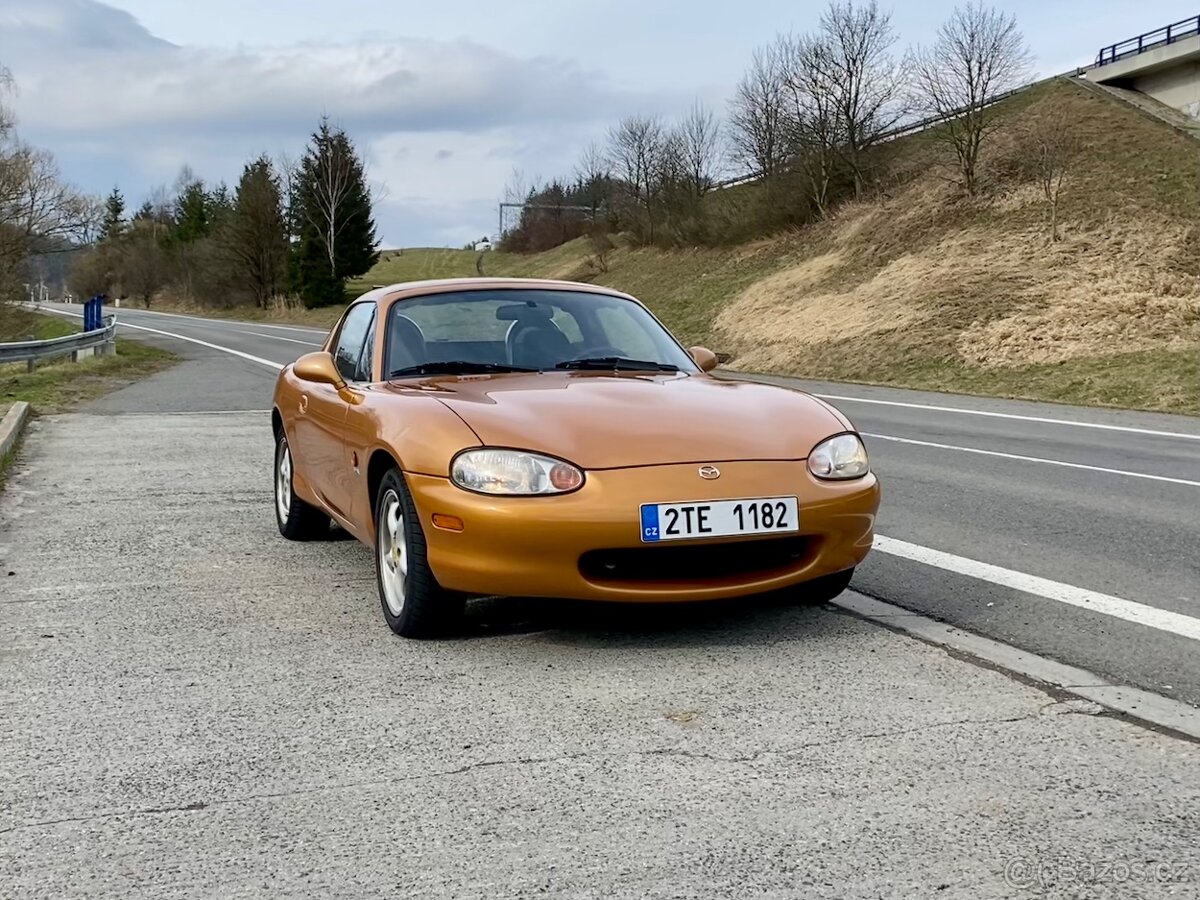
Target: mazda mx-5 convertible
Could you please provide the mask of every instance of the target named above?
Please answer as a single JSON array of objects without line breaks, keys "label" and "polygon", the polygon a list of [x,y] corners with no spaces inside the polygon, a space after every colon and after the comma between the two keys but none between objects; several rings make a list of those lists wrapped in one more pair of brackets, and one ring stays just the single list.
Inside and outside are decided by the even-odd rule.
[{"label": "mazda mx-5 convertible", "polygon": [[711,376],[718,358],[704,347],[685,350],[638,300],[613,290],[568,282],[480,278],[402,284],[370,291],[349,306],[322,348],[283,368],[274,393],[275,502],[279,531],[290,540],[314,540],[329,534],[332,521],[375,550],[381,610],[392,631],[407,637],[433,636],[450,628],[471,594],[634,602],[697,601],[794,589],[799,601],[825,601],[843,591],[871,546],[880,492],[862,441],[846,416],[803,391]]}]

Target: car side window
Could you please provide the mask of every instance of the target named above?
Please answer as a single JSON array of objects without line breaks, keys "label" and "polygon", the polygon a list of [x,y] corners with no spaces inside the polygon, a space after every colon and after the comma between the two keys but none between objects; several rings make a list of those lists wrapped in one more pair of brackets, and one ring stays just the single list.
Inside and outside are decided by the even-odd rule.
[{"label": "car side window", "polygon": [[347,314],[342,323],[334,353],[335,362],[342,377],[348,381],[361,381],[359,371],[367,335],[372,328],[376,307],[374,303],[362,303],[353,307]]},{"label": "car side window", "polygon": [[370,326],[365,337],[354,380],[362,382],[370,382],[372,379],[376,329],[377,325],[377,316],[373,314]]}]

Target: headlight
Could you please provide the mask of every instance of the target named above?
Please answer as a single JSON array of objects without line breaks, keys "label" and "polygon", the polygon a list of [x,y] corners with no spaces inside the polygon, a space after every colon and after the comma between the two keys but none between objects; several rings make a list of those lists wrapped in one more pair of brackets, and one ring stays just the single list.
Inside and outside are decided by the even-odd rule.
[{"label": "headlight", "polygon": [[808,455],[808,468],[814,476],[824,479],[850,479],[865,476],[870,470],[865,446],[856,434],[841,434],[819,444]]},{"label": "headlight", "polygon": [[461,452],[453,462],[450,473],[452,482],[463,489],[480,493],[498,495],[544,495],[564,493],[575,490],[584,483],[583,472],[575,466],[560,460],[533,453],[506,449],[480,449]]}]

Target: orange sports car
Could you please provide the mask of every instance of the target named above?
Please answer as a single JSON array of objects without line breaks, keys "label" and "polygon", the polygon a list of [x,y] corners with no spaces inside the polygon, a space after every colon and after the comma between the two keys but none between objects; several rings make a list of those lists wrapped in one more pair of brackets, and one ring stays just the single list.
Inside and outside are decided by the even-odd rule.
[{"label": "orange sports car", "polygon": [[436,635],[453,622],[470,594],[619,601],[690,601],[742,596],[795,587],[800,599],[826,600],[840,593],[870,549],[880,492],[862,441],[845,415],[815,397],[796,390],[710,376],[718,359],[706,348],[684,349],[637,299],[606,288],[561,281],[479,278],[402,284],[370,291],[349,306],[323,347],[282,369],[274,393],[275,503],[279,531],[290,540],[312,540],[329,534],[331,520],[374,549],[383,616],[394,632],[409,637]]}]

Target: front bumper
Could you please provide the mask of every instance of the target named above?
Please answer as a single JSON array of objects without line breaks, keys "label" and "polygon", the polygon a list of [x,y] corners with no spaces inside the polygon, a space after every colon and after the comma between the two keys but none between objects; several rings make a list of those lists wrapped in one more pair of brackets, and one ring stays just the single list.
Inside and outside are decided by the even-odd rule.
[{"label": "front bumper", "polygon": [[[695,463],[588,472],[585,485],[573,494],[542,497],[489,497],[463,491],[444,478],[409,473],[405,475],[424,528],[430,565],[439,582],[448,589],[473,594],[639,602],[705,600],[742,596],[783,588],[857,566],[869,552],[880,494],[874,474],[849,483],[822,482],[811,476],[804,461],[722,463],[719,481],[700,480]],[[641,543],[639,504],[796,495],[800,510],[800,533],[763,540],[762,536]],[[433,526],[434,514],[460,518],[465,526],[460,533]]]}]

